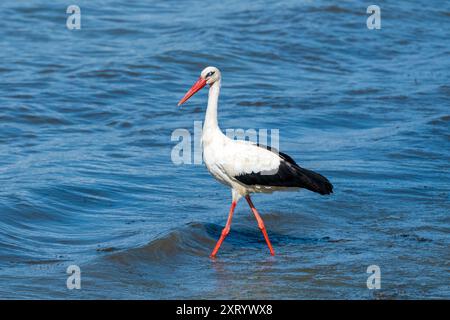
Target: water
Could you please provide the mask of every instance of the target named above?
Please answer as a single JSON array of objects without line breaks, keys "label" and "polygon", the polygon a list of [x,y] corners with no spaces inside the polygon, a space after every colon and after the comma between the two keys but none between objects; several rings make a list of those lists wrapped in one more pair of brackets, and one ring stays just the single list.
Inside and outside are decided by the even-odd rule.
[{"label": "water", "polygon": [[[367,30],[366,4],[359,1],[342,1],[331,6],[328,1],[253,1],[245,5],[242,1],[72,1],[81,7],[81,30],[66,29],[66,2],[2,0],[0,10],[0,298],[124,298],[145,299],[192,298],[367,299],[450,298],[449,266],[450,196],[450,82],[450,3],[446,1],[378,1],[382,11],[382,30]],[[212,179],[202,165],[175,166],[171,161],[172,132],[181,127],[193,132],[194,122],[203,120],[206,102],[206,90],[196,95],[180,110],[175,105],[207,64],[219,67],[224,75],[219,114],[221,128],[280,129],[280,147],[302,165],[326,175],[335,185],[335,194],[325,198],[307,191],[254,196],[255,205],[261,211],[277,255],[272,258],[244,200],[238,206],[231,231],[215,261],[208,257],[225,222],[230,202],[229,190]],[[66,289],[66,268],[73,263],[81,267],[82,290]],[[367,266],[378,265],[381,270],[381,290],[367,290]]]}]

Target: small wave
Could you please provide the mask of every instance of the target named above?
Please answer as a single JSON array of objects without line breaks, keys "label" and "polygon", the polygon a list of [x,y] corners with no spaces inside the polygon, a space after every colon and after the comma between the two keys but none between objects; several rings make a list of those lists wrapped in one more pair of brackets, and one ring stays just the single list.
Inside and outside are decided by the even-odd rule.
[{"label": "small wave", "polygon": [[212,227],[212,225],[198,223],[191,223],[181,228],[178,228],[167,233],[159,236],[149,243],[141,247],[126,250],[115,253],[109,256],[108,259],[120,263],[127,264],[137,260],[150,260],[155,262],[168,259],[181,254],[198,256],[207,254],[207,248],[212,245],[213,239],[209,235],[207,229]]},{"label": "small wave", "polygon": [[419,242],[432,242],[432,240],[428,238],[422,237],[415,234],[414,234],[403,233],[398,236],[399,237],[402,239]]},{"label": "small wave", "polygon": [[428,122],[429,124],[434,125],[445,125],[447,126],[450,121],[450,115],[446,115],[444,116],[440,116]]},{"label": "small wave", "polygon": [[[207,257],[218,239],[222,230],[223,226],[211,223],[205,223],[193,222],[186,225],[159,236],[149,243],[141,247],[126,250],[114,253],[107,257],[107,259],[124,264],[132,264],[144,261],[155,263],[171,260],[176,257],[186,256]],[[265,242],[260,231],[256,226],[253,228],[238,224],[231,231],[223,245],[224,246],[232,246],[242,248],[254,247],[256,244],[265,247]],[[286,244],[295,245],[308,245],[322,243],[338,243],[352,241],[347,239],[334,239],[328,236],[318,237],[298,237],[277,232],[270,231],[270,238],[273,245],[281,246]],[[111,252],[116,250],[115,248],[111,250],[101,250],[105,252]]]},{"label": "small wave", "polygon": [[309,10],[310,12],[335,13],[350,13],[357,14],[357,11],[353,10],[348,9],[350,8],[345,8],[340,6],[334,5],[329,5],[331,6],[316,7],[312,8]]}]

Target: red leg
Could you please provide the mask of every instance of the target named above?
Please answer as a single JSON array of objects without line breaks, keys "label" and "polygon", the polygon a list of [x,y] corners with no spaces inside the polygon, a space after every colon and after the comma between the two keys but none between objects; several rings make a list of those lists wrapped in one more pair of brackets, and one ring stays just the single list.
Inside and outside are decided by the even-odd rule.
[{"label": "red leg", "polygon": [[226,225],[222,231],[221,235],[215,247],[210,256],[210,257],[214,258],[216,255],[221,245],[225,238],[228,234],[230,230],[232,218],[237,202],[235,201],[233,201],[230,210],[229,215],[227,220]]},{"label": "red leg", "polygon": [[248,195],[245,197],[252,211],[253,212],[258,223],[258,227],[259,227],[263,234],[269,249],[272,256],[275,254],[271,244],[267,233],[265,228],[264,223],[257,210],[253,204],[251,200],[249,195]]}]

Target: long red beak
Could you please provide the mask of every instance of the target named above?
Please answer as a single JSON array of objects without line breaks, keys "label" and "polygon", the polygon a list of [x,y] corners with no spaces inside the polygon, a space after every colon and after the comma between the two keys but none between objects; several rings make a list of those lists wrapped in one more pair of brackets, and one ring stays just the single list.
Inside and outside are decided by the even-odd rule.
[{"label": "long red beak", "polygon": [[184,103],[197,92],[201,89],[206,85],[206,80],[200,77],[197,81],[189,90],[181,100],[179,101],[178,106],[179,106]]}]

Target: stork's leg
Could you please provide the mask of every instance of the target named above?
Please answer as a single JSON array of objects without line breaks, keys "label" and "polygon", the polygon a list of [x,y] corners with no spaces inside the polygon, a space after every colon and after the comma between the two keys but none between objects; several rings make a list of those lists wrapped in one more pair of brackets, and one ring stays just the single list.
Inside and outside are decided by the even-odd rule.
[{"label": "stork's leg", "polygon": [[230,210],[229,215],[227,220],[226,225],[222,231],[221,235],[215,247],[210,256],[213,258],[215,257],[221,245],[225,238],[228,234],[230,230],[231,224],[232,219],[235,208],[238,202],[233,199]]},{"label": "stork's leg", "polygon": [[264,223],[262,219],[257,210],[253,204],[249,195],[248,195],[245,197],[258,223],[258,226],[262,232],[269,249],[272,256],[274,255],[274,251],[270,242]]}]

